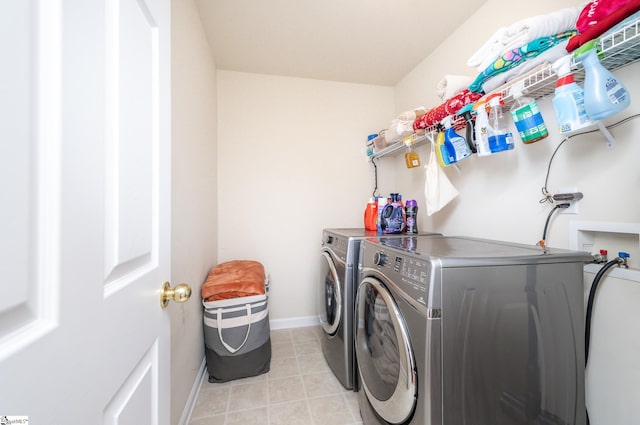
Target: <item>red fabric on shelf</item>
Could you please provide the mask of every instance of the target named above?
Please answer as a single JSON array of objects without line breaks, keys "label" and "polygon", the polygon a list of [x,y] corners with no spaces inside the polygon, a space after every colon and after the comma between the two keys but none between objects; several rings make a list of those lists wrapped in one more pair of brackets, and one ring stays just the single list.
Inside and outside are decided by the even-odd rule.
[{"label": "red fabric on shelf", "polygon": [[591,26],[581,33],[570,38],[565,49],[570,53],[587,42],[601,35],[614,26],[631,15],[640,10],[640,0],[631,0],[615,10],[605,17],[602,17],[595,25]]},{"label": "red fabric on shelf", "polygon": [[473,93],[466,89],[437,107],[430,110],[425,114],[415,120],[413,124],[413,130],[425,129],[438,123],[448,116],[456,114],[460,109],[469,104],[474,103],[484,95],[481,93]]}]

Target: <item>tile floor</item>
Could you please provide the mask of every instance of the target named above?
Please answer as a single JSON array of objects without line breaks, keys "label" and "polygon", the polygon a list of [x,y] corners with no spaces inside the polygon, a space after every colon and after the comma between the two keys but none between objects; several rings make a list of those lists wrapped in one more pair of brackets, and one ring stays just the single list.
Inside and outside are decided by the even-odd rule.
[{"label": "tile floor", "polygon": [[272,356],[270,372],[259,376],[222,383],[213,384],[205,380],[200,391],[189,425],[233,425],[237,424],[250,425],[351,425],[362,424],[359,413],[356,393],[344,389],[332,373],[323,356],[320,341],[322,331],[320,327],[308,327],[271,331]]}]

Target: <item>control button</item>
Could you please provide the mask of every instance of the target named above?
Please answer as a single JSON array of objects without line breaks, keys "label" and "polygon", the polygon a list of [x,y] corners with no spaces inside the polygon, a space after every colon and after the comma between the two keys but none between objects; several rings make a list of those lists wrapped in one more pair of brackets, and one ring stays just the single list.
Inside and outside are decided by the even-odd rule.
[{"label": "control button", "polygon": [[328,244],[332,244],[333,242],[333,237],[329,235],[328,237],[327,235],[326,242]]},{"label": "control button", "polygon": [[382,252],[376,252],[374,255],[373,261],[375,265],[382,266],[384,266],[386,263],[387,259],[387,255]]}]

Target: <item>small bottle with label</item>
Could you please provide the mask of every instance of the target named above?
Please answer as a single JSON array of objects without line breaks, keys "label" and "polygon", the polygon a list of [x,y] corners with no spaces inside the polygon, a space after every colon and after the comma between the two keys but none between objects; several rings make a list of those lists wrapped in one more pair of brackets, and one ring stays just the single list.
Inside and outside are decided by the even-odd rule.
[{"label": "small bottle with label", "polygon": [[510,110],[511,115],[522,142],[526,144],[530,144],[548,137],[548,131],[538,107],[537,103],[534,99],[523,96],[521,87],[514,86],[512,93],[514,99],[514,103]]},{"label": "small bottle with label", "polygon": [[406,234],[418,234],[417,220],[417,216],[418,208],[416,200],[407,200],[405,208],[406,220]]},{"label": "small bottle with label", "polygon": [[405,157],[406,167],[408,168],[412,168],[419,167],[420,165],[420,159],[418,154],[412,149],[411,145],[408,145],[407,152],[405,153]]}]

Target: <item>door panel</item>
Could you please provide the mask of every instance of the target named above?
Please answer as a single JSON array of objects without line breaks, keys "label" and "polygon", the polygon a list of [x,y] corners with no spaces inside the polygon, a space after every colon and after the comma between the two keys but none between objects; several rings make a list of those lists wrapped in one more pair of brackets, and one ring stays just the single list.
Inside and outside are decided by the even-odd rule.
[{"label": "door panel", "polygon": [[129,0],[107,2],[107,35],[106,106],[107,116],[106,153],[106,248],[105,269],[107,293],[131,281],[124,276],[132,276],[157,262],[158,188],[157,158],[159,127],[158,110],[154,106],[158,96],[158,62],[159,58],[157,28],[145,3]]},{"label": "door panel", "polygon": [[169,263],[170,120],[169,97],[170,0],[33,0],[1,4],[0,25],[11,32],[0,40],[3,56],[8,59],[0,70],[3,80],[0,112],[11,119],[1,121],[0,179],[3,183],[3,207],[0,211],[0,253],[3,257],[0,308],[0,414],[27,415],[32,423],[62,422],[72,424],[169,425],[169,315],[160,308],[160,286],[170,276]]},{"label": "door panel", "polygon": [[[3,118],[0,122],[0,177],[3,201],[0,210],[0,231],[3,241],[0,245],[0,270],[3,280],[0,284],[0,360],[18,351],[44,335],[56,325],[58,282],[56,276],[59,238],[57,232],[58,218],[57,195],[59,191],[59,107],[60,100],[59,83],[60,27],[59,12],[53,2],[40,5],[32,1],[17,2],[0,15],[0,25],[11,37],[0,37],[0,47],[6,66],[0,67],[1,88],[0,113]],[[40,20],[47,13],[50,19]]]}]

